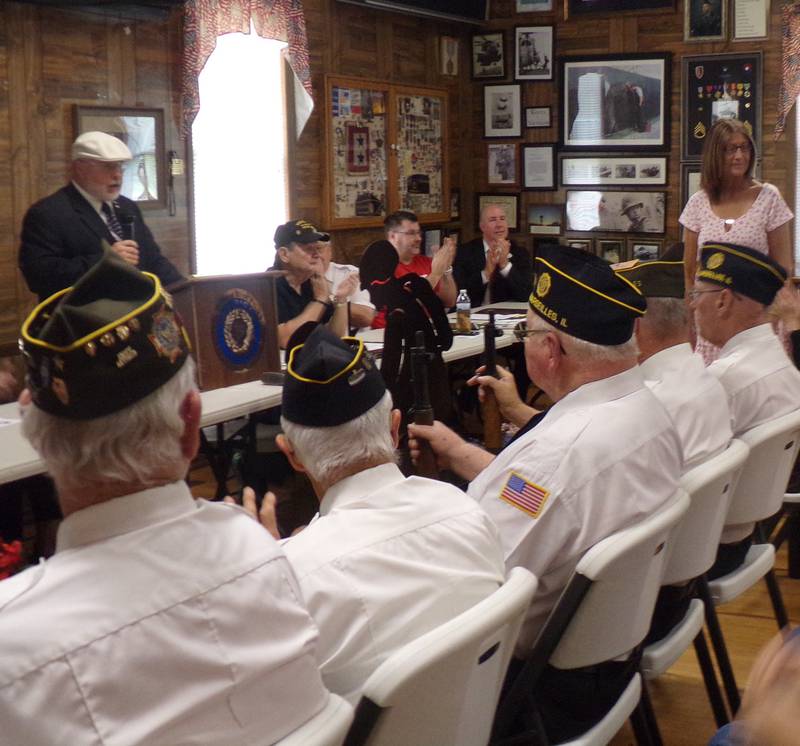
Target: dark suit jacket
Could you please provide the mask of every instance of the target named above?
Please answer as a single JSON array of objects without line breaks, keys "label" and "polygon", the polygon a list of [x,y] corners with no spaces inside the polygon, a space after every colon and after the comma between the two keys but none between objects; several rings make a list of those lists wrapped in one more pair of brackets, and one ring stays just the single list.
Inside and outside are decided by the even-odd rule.
[{"label": "dark suit jacket", "polygon": [[[23,221],[19,265],[29,287],[42,300],[56,292],[74,284],[102,255],[102,239],[114,244],[114,239],[103,219],[71,183],[70,184],[29,207]],[[120,212],[134,216],[133,235],[139,247],[139,269],[156,274],[165,286],[184,278],[161,252],[150,231],[144,223],[140,209],[134,202],[120,195],[115,201],[120,207]]]},{"label": "dark suit jacket", "polygon": [[[509,257],[512,265],[507,277],[503,277],[497,269],[490,279],[490,302],[494,303],[506,301],[527,301],[531,292],[532,276],[532,261],[527,249],[512,242]],[[473,308],[482,305],[485,291],[481,273],[485,267],[485,254],[482,236],[458,247],[454,264],[454,276],[459,289],[466,288]]]}]

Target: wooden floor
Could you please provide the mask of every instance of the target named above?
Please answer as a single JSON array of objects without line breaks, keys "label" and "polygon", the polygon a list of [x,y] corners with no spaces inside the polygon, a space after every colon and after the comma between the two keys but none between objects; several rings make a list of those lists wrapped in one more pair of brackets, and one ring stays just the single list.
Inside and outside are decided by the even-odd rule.
[{"label": "wooden floor", "polygon": [[[649,684],[654,707],[665,746],[699,746],[706,744],[716,729],[693,648],[690,648],[668,673]],[[758,651],[778,632],[765,584],[762,582],[731,604],[719,607],[718,612],[738,684],[743,689]],[[793,625],[800,624],[800,580],[788,579],[786,550],[784,546],[778,554],[776,571],[789,617]],[[214,497],[214,486],[210,471],[206,467],[191,471],[192,492],[196,496]],[[632,746],[636,743],[630,727],[626,726],[612,742],[612,746]],[[228,486],[235,488],[233,480]]]}]

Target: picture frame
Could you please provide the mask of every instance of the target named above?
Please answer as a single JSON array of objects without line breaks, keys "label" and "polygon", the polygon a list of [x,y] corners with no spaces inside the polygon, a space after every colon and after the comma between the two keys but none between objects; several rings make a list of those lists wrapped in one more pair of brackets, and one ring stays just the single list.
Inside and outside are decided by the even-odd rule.
[{"label": "picture frame", "polygon": [[93,106],[75,105],[73,111],[75,136],[91,131],[101,131],[114,136],[126,143],[133,156],[132,160],[122,164],[122,195],[132,200],[142,209],[164,209],[167,205],[167,163],[165,146],[164,109],[152,108]]},{"label": "picture frame", "polygon": [[594,254],[594,243],[593,239],[580,239],[566,238],[566,245],[572,248],[580,249]]},{"label": "picture frame", "polygon": [[714,122],[720,118],[737,117],[749,128],[758,150],[761,142],[763,56],[761,50],[738,54],[687,55],[682,58],[682,114],[681,121],[682,139],[681,160],[686,161],[701,161],[703,144]]},{"label": "picture frame", "polygon": [[505,60],[505,35],[503,31],[494,31],[481,34],[473,34],[471,38],[471,62],[472,80],[502,79],[506,77]]},{"label": "picture frame", "polygon": [[665,215],[666,191],[645,191],[573,190],[567,189],[565,195],[566,228],[570,231],[593,232],[620,232],[665,234]]},{"label": "picture frame", "polygon": [[767,39],[769,35],[770,0],[733,0],[733,26],[732,41],[749,41]]},{"label": "picture frame", "polygon": [[552,126],[552,111],[550,106],[540,106],[536,107],[525,107],[525,128],[548,128]]},{"label": "picture frame", "polygon": [[460,188],[452,188],[450,192],[450,215],[451,219],[460,218]]},{"label": "picture frame", "polygon": [[657,186],[666,185],[668,172],[667,167],[667,156],[661,155],[648,156],[644,155],[618,155],[614,156],[594,155],[560,155],[560,182],[562,186],[621,186],[625,185],[648,186]]},{"label": "picture frame", "polygon": [[651,260],[658,259],[662,252],[664,242],[659,240],[628,238],[628,256],[632,259]]},{"label": "picture frame", "polygon": [[524,144],[522,148],[522,188],[527,191],[538,191],[553,190],[557,189],[555,173],[555,144]]},{"label": "picture frame", "polygon": [[694,193],[700,189],[701,164],[699,162],[681,163],[680,206],[679,215],[686,205],[689,199]]},{"label": "picture frame", "polygon": [[564,7],[564,15],[566,20],[574,16],[580,16],[590,14],[609,14],[621,12],[665,11],[674,10],[675,6],[674,0],[565,0]]},{"label": "picture frame", "polygon": [[560,59],[560,98],[559,140],[562,150],[625,151],[669,151],[670,81],[670,53],[654,53],[567,57]]},{"label": "picture frame", "polygon": [[684,41],[691,42],[699,42],[719,41],[727,39],[728,7],[726,0],[685,0],[684,7]]},{"label": "picture frame", "polygon": [[555,236],[560,236],[564,228],[564,204],[533,204],[527,206],[527,213],[528,229],[529,233],[534,235]]},{"label": "picture frame", "polygon": [[517,143],[487,143],[487,183],[491,186],[517,186],[519,182],[519,168],[518,147]]},{"label": "picture frame", "polygon": [[553,79],[554,52],[553,44],[554,32],[554,25],[541,25],[537,26],[521,26],[515,27],[514,47],[515,51],[514,60],[514,76],[515,80],[541,81]]},{"label": "picture frame", "polygon": [[507,84],[503,85],[484,85],[484,137],[504,138],[521,137],[521,84]]},{"label": "picture frame", "polygon": [[517,231],[519,227],[519,194],[480,193],[476,193],[476,210],[475,214],[476,228],[479,228],[479,220],[481,212],[485,206],[495,204],[502,206],[505,210],[508,226],[511,232]]},{"label": "picture frame", "polygon": [[553,10],[553,0],[516,0],[516,13],[542,12],[549,12]]},{"label": "picture frame", "polygon": [[439,40],[440,42],[440,74],[446,76],[457,76],[459,71],[459,38],[447,35],[442,35]]},{"label": "picture frame", "polygon": [[597,255],[611,264],[616,264],[626,259],[626,249],[624,239],[596,239]]}]

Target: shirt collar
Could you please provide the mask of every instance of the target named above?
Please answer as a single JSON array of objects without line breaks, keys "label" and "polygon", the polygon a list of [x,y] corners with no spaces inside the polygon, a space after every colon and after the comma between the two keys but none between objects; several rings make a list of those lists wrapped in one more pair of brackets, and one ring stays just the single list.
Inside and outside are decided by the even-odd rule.
[{"label": "shirt collar", "polygon": [[775,335],[771,323],[767,322],[747,329],[735,335],[721,348],[720,357],[723,357],[742,346],[749,346],[752,342],[770,338]]},{"label": "shirt collar", "polygon": [[560,416],[570,411],[601,402],[614,400],[622,398],[644,387],[644,379],[640,366],[634,366],[629,369],[610,377],[584,384],[577,389],[571,392],[551,407],[548,414],[548,422],[555,416]]},{"label": "shirt collar", "polygon": [[396,464],[391,462],[370,468],[347,477],[337,482],[327,490],[320,504],[319,516],[326,516],[334,507],[340,508],[361,499],[367,495],[392,484],[402,482],[405,478]]},{"label": "shirt collar", "polygon": [[72,181],[72,184],[76,189],[84,198],[95,210],[98,214],[102,214],[101,211],[102,203],[91,195],[78,184],[74,181]]},{"label": "shirt collar", "polygon": [[57,552],[79,547],[132,532],[179,516],[194,510],[196,503],[184,481],[179,481],[112,499],[77,511],[67,516],[59,526],[57,536]]},{"label": "shirt collar", "polygon": [[639,365],[644,378],[650,380],[659,378],[662,372],[678,365],[694,354],[689,343],[680,343],[655,353]]}]

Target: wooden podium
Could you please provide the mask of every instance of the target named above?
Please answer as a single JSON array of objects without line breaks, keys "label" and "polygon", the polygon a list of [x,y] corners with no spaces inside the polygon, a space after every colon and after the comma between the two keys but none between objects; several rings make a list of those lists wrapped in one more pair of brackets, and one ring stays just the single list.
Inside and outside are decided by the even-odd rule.
[{"label": "wooden podium", "polygon": [[264,371],[281,371],[280,356],[277,335],[277,319],[275,285],[276,279],[286,273],[279,271],[269,271],[257,274],[193,277],[170,288],[175,307],[181,316],[188,332],[198,370],[198,383],[202,391],[219,388],[259,379]]}]

